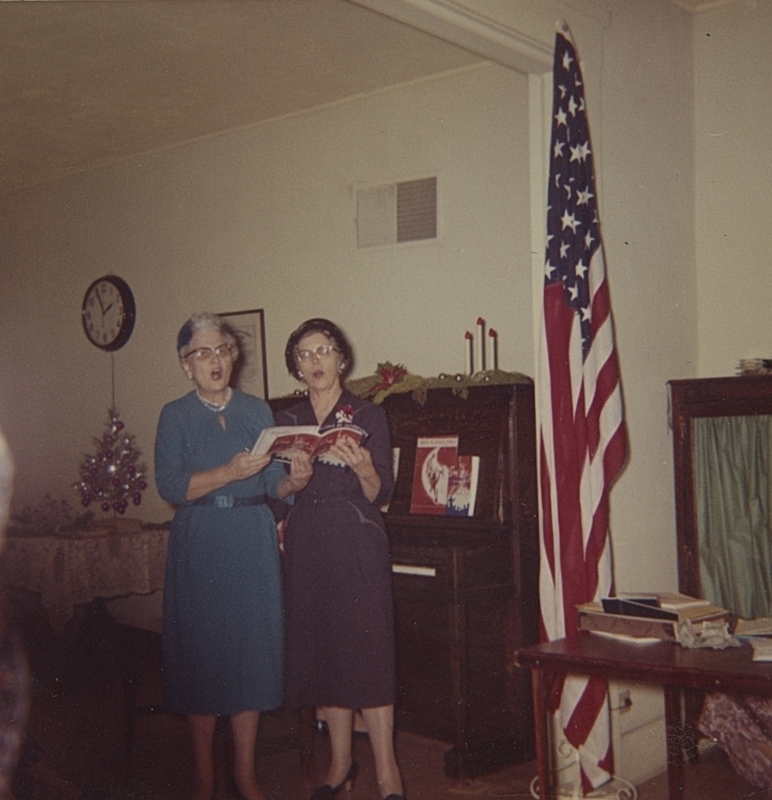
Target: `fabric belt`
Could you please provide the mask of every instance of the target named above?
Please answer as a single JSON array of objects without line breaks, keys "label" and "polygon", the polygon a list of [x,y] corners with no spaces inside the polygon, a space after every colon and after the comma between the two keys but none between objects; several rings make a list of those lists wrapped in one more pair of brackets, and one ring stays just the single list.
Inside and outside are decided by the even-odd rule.
[{"label": "fabric belt", "polygon": [[220,508],[228,508],[252,506],[266,503],[266,494],[250,496],[214,495],[209,495],[202,497],[190,502],[189,505],[196,506],[207,506],[211,505]]}]

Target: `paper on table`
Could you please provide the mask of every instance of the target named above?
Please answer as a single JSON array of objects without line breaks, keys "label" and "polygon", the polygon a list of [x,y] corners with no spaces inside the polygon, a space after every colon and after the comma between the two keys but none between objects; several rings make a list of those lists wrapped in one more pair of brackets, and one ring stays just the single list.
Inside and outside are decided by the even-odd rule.
[{"label": "paper on table", "polygon": [[750,620],[738,619],[733,633],[737,636],[768,636],[772,635],[772,618],[767,617]]}]

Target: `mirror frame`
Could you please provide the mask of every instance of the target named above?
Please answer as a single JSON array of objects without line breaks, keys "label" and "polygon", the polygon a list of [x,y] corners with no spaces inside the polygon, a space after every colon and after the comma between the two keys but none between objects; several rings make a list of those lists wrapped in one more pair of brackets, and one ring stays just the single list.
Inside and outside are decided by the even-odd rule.
[{"label": "mirror frame", "polygon": [[673,459],[679,591],[697,597],[702,597],[694,483],[693,419],[704,417],[772,415],[772,375],[758,375],[754,374],[731,377],[673,380],[668,382],[670,418],[673,435]]}]

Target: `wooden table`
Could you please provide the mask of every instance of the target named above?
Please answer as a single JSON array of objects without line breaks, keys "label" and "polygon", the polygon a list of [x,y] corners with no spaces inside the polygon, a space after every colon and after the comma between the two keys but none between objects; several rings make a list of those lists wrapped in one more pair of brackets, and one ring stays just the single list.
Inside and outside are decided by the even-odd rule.
[{"label": "wooden table", "polygon": [[560,672],[663,685],[667,732],[668,788],[670,800],[679,800],[683,795],[683,753],[679,733],[681,692],[688,688],[772,696],[772,662],[752,662],[750,645],[744,642],[741,647],[722,650],[702,649],[687,649],[674,642],[639,642],[614,639],[589,633],[570,639],[564,639],[520,649],[516,653],[517,664],[532,671],[539,795],[542,800],[552,796],[549,731],[547,715],[550,687],[554,676]]}]

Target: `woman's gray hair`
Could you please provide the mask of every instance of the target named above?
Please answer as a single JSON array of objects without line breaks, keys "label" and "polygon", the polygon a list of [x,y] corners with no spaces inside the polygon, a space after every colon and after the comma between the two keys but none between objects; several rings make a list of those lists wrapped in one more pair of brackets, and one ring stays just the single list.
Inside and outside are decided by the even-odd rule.
[{"label": "woman's gray hair", "polygon": [[177,337],[177,350],[180,358],[184,358],[187,354],[187,350],[192,339],[197,333],[215,330],[221,332],[232,352],[234,361],[238,358],[239,351],[238,344],[238,338],[232,328],[220,317],[209,312],[201,312],[191,316],[182,326]]}]

